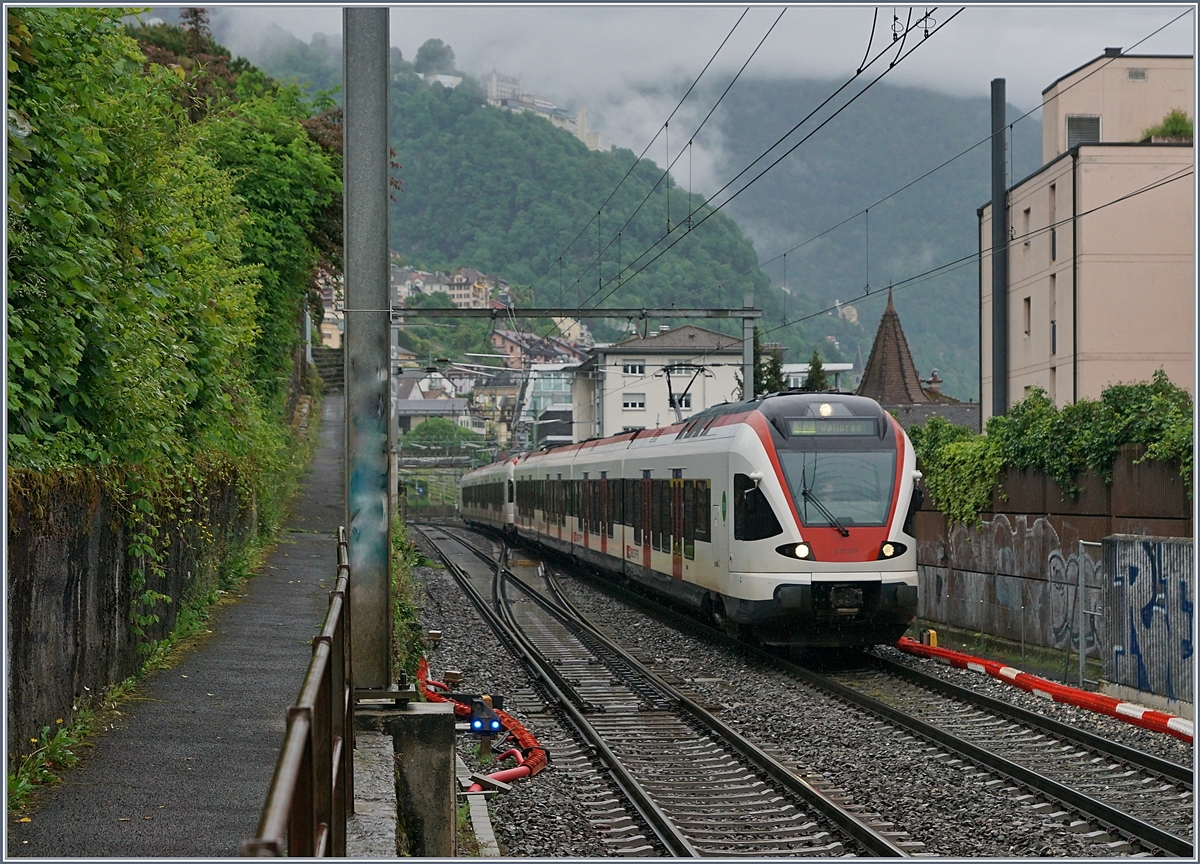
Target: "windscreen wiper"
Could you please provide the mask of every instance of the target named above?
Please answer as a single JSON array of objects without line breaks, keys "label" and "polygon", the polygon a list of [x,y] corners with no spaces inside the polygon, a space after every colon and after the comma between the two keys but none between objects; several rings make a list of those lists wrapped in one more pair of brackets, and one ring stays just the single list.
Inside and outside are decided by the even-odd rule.
[{"label": "windscreen wiper", "polygon": [[833,526],[837,529],[841,536],[845,537],[849,537],[849,531],[840,522],[823,504],[809,488],[802,488],[802,495],[805,500],[810,500]]}]

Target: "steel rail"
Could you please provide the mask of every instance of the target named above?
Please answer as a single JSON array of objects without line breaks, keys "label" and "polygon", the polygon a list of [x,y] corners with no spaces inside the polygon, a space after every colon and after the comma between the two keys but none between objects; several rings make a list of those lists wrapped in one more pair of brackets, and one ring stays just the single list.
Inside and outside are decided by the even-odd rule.
[{"label": "steel rail", "polygon": [[1194,775],[1191,767],[1182,765],[1041,715],[1016,705],[958,685],[934,675],[909,667],[885,657],[872,656],[872,660],[882,671],[954,699],[970,703],[994,713],[1042,730],[1071,743],[1185,784],[1189,789],[1193,787]]},{"label": "steel rail", "polygon": [[[692,698],[664,680],[601,631],[568,600],[548,574],[547,580],[554,597],[548,598],[505,568],[506,579],[513,582],[569,627],[586,629],[590,638],[648,680],[664,697],[686,709],[690,714],[732,746],[734,750],[756,768],[802,799],[875,856],[884,857],[911,857],[909,852],[874,828],[865,820],[842,807],[833,799],[796,774],[793,770],[709,712]],[[456,534],[444,531],[483,560],[493,563],[484,552]]]},{"label": "steel rail", "polygon": [[623,599],[643,606],[730,646],[735,646],[776,666],[818,688],[952,750],[959,754],[1068,805],[1128,837],[1184,858],[1194,858],[1194,845],[1186,839],[1159,828],[992,752],[812,671],[738,639],[654,600],[615,584],[609,580],[586,573],[589,580],[615,593]]},{"label": "steel rail", "polygon": [[874,855],[882,857],[910,857],[910,853],[853,813],[845,809],[829,796],[806,781],[787,766],[718,718],[689,696],[668,683],[606,636],[581,612],[566,597],[552,577],[548,577],[548,582],[557,599],[583,624],[592,630],[596,637],[602,639],[627,662],[661,688],[664,693],[675,699],[703,724],[730,743],[737,752],[763,772],[803,799]]},{"label": "steel rail", "polygon": [[[524,636],[511,616],[500,575],[503,571],[503,544],[500,561],[493,561],[487,556],[479,556],[497,569],[493,578],[493,593],[497,600],[498,612],[490,606],[479,593],[469,577],[419,525],[413,525],[426,538],[476,607],[500,637],[516,650],[528,669],[539,679],[580,735],[605,763],[618,787],[673,857],[701,857],[699,853],[661,810],[641,785],[628,771],[624,765],[569,697],[570,686],[550,663],[546,662]],[[443,530],[444,536],[459,543],[477,555],[481,554],[456,535]]]}]

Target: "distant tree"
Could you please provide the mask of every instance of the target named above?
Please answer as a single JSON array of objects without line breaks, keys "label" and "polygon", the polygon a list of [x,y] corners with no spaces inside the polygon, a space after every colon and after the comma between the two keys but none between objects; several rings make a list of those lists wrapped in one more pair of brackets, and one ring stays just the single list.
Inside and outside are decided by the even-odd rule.
[{"label": "distant tree", "polygon": [[211,34],[207,9],[200,7],[186,7],[180,13],[181,26],[187,33],[188,53],[192,58],[204,53],[205,43],[211,39]]},{"label": "distant tree", "polygon": [[1161,123],[1144,131],[1142,135],[1143,139],[1158,136],[1193,137],[1193,122],[1182,109],[1172,109],[1166,116]]},{"label": "distant tree", "polygon": [[415,444],[428,448],[456,449],[465,442],[476,443],[483,441],[482,436],[443,417],[431,417],[418,425],[403,436],[403,447]]},{"label": "distant tree", "polygon": [[414,64],[415,69],[419,74],[435,73],[451,73],[455,71],[455,56],[452,49],[440,39],[429,39],[418,49]]},{"label": "distant tree", "polygon": [[755,349],[758,360],[756,367],[756,393],[761,394],[777,392],[787,389],[787,384],[782,365],[782,349],[763,349],[759,342],[757,328],[755,334]]},{"label": "distant tree", "polygon": [[818,351],[814,349],[809,367],[809,371],[802,389],[809,391],[816,391],[825,390],[830,388],[830,383],[826,374]]}]

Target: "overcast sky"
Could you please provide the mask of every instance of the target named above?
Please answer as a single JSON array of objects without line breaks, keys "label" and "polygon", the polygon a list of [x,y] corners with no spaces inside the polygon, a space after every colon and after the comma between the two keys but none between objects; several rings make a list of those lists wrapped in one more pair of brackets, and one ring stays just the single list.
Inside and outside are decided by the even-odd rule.
[{"label": "overcast sky", "polygon": [[[420,5],[391,7],[391,41],[410,61],[426,38],[441,38],[453,47],[460,69],[479,76],[493,70],[520,76],[526,90],[544,95],[567,107],[587,107],[594,126],[619,144],[639,151],[747,7],[743,5],[487,6]],[[925,87],[952,94],[987,97],[991,78],[1006,77],[1009,101],[1025,110],[1039,105],[1041,90],[1059,76],[1102,53],[1109,46],[1129,48],[1188,7],[1164,5],[969,6],[885,79],[899,85]],[[856,69],[866,51],[875,7],[791,6],[744,73],[758,77],[844,78]],[[324,6],[226,6],[220,12],[237,20],[226,40],[234,53],[253,54],[253,44],[268,23],[275,23],[307,42],[317,32],[340,34],[342,8]],[[723,87],[767,31],[784,6],[752,6],[705,77]],[[1136,52],[1194,54],[1195,14],[1189,14],[1138,47]],[[890,43],[893,9],[905,21],[910,7],[880,7],[873,46],[878,50]],[[941,6],[932,15],[940,24],[959,6]],[[928,7],[914,7],[914,17],[920,17]]]}]

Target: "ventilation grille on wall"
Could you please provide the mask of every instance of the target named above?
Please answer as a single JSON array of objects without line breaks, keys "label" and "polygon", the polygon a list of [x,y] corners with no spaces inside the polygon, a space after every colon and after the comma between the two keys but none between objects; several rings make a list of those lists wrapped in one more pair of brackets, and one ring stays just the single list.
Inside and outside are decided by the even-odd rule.
[{"label": "ventilation grille on wall", "polygon": [[1147,80],[1147,70],[1144,68],[1129,68],[1127,71],[1127,76],[1129,81],[1143,81]]},{"label": "ventilation grille on wall", "polygon": [[1100,116],[1067,116],[1067,146],[1068,150],[1080,144],[1095,143],[1100,143]]}]

